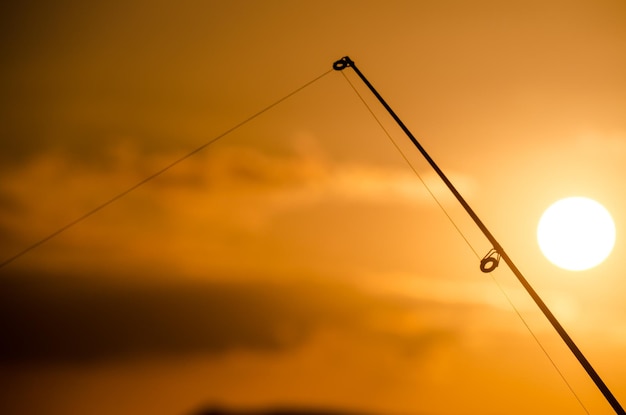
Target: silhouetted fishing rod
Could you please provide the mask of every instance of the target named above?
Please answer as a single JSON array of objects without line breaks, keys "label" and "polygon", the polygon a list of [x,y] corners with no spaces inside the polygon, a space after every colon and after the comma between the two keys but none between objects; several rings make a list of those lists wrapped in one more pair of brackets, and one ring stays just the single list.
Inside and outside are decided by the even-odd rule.
[{"label": "silhouetted fishing rod", "polygon": [[493,247],[481,261],[480,267],[482,271],[487,273],[493,271],[498,265],[500,258],[502,258],[558,333],[617,414],[626,415],[625,411],[595,370],[543,301],[531,286],[495,238],[446,176],[401,120],[356,66],[352,60],[347,56],[333,63],[333,70],[340,71],[348,67],[352,68],[393,118],[439,176],[483,233]]}]

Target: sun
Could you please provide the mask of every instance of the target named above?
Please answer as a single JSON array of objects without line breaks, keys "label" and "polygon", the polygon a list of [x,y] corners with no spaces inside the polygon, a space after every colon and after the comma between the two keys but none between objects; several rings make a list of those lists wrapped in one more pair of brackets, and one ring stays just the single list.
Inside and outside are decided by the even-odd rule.
[{"label": "sun", "polygon": [[542,252],[548,260],[557,266],[571,271],[581,271],[594,267],[606,259],[613,249],[616,234],[613,220],[609,212],[599,203],[591,199],[583,197],[570,197],[559,200],[546,209],[539,222],[537,230],[537,237],[539,246]]}]

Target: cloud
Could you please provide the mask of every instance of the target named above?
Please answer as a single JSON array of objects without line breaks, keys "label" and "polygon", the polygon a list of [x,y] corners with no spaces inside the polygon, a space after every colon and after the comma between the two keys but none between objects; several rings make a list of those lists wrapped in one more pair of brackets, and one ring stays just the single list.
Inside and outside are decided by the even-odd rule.
[{"label": "cloud", "polygon": [[[280,155],[272,154],[248,147],[212,147],[203,153],[187,159],[135,191],[136,197],[125,202],[130,215],[146,214],[146,207],[152,211],[148,214],[160,213],[172,217],[190,216],[195,219],[212,217],[235,224],[246,224],[254,227],[267,221],[275,214],[326,202],[382,204],[424,204],[433,207],[432,197],[411,171],[405,169],[359,164],[333,163],[317,154],[309,155],[297,152]],[[92,160],[81,161],[59,153],[42,154],[13,169],[11,174],[0,177],[0,223],[32,236],[68,222],[154,173],[178,158],[181,154],[145,153],[127,142],[118,144],[104,152],[97,163]],[[439,199],[448,200],[451,196],[434,174],[426,172],[422,179]],[[474,186],[470,179],[462,175],[452,174],[462,191],[473,194]]]},{"label": "cloud", "polygon": [[[330,161],[319,149],[300,148],[297,141],[294,149],[278,153],[241,146],[213,146],[189,158],[75,226],[32,254],[40,255],[35,260],[23,263],[25,267],[61,270],[68,266],[99,267],[104,263],[120,270],[132,260],[135,266],[185,268],[191,273],[201,276],[206,269],[206,258],[209,254],[216,262],[233,256],[227,251],[239,240],[251,241],[264,237],[266,250],[277,236],[273,225],[285,217],[297,217],[300,222],[323,221],[324,209],[348,211],[365,207],[397,208],[417,205],[436,208],[429,194],[410,170],[394,167]],[[11,173],[0,176],[0,231],[7,236],[0,241],[1,256],[6,258],[71,222],[179,158],[183,154],[146,152],[127,140],[101,152],[98,162],[91,159],[83,160],[61,153],[42,154],[13,169]],[[437,192],[436,177],[424,174],[424,179]],[[300,235],[300,239],[319,237],[310,232]],[[258,251],[257,257],[266,257],[271,253]]]},{"label": "cloud", "polygon": [[426,325],[413,325],[409,328],[385,323],[400,319],[411,310],[391,300],[370,295],[337,283],[319,280],[295,283],[243,282],[120,284],[105,283],[105,278],[69,277],[14,274],[2,278],[0,293],[0,330],[3,334],[3,341],[0,345],[0,355],[3,363],[86,362],[138,357],[198,354],[219,354],[234,350],[250,350],[267,353],[283,351],[300,346],[317,330],[330,327],[367,338],[383,339],[406,351],[410,350],[418,355],[453,337],[452,333]]}]

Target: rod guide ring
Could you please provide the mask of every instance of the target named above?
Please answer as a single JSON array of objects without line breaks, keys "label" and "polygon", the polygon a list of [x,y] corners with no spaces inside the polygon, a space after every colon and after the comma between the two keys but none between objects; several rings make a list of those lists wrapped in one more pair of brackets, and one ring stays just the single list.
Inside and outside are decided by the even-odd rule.
[{"label": "rod guide ring", "polygon": [[346,56],[342,58],[333,63],[333,69],[337,71],[340,71],[344,69],[353,65],[355,63],[347,56]]},{"label": "rod guide ring", "polygon": [[485,273],[489,273],[495,270],[499,264],[500,259],[500,255],[497,250],[491,249],[484,258],[480,261],[480,267],[481,271]]}]

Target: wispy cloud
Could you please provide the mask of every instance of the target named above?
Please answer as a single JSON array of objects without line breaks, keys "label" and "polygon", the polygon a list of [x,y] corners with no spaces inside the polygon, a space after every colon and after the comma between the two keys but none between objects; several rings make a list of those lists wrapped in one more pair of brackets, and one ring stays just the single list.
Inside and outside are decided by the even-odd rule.
[{"label": "wispy cloud", "polygon": [[[287,154],[274,154],[246,147],[222,147],[218,146],[185,161],[130,194],[100,214],[79,224],[64,241],[79,250],[105,246],[113,240],[118,244],[133,245],[135,252],[147,236],[165,241],[185,239],[184,245],[192,243],[199,230],[203,231],[202,244],[213,235],[235,230],[242,232],[262,232],[277,215],[318,207],[328,203],[385,206],[417,205],[436,208],[430,194],[409,169],[360,164],[331,162],[318,152],[307,154],[296,150]],[[41,155],[14,169],[11,174],[0,177],[0,225],[11,235],[4,247],[6,252],[33,241],[57,229],[168,164],[176,155],[158,153],[147,155],[128,144],[121,144],[102,154],[99,162],[85,162],[57,153]],[[445,204],[450,195],[431,172],[421,176],[434,194]],[[471,179],[460,175],[453,175],[461,189],[470,195],[475,191]]]}]

